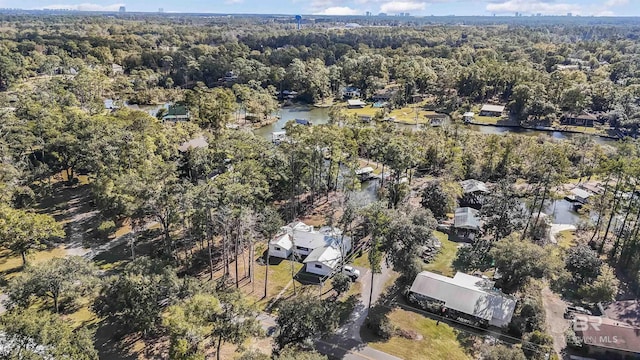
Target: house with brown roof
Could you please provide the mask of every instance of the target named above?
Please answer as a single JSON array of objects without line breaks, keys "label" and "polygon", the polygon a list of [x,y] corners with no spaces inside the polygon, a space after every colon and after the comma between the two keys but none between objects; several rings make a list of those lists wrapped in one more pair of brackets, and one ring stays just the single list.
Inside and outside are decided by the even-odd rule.
[{"label": "house with brown roof", "polygon": [[596,360],[629,359],[640,359],[640,328],[619,320],[610,318],[585,315],[578,315],[572,320],[573,326],[573,330],[581,344],[582,354]]},{"label": "house with brown roof", "polygon": [[595,115],[588,113],[584,112],[580,114],[568,113],[564,114],[561,120],[562,125],[584,126],[589,127],[593,127],[595,123],[599,120]]}]

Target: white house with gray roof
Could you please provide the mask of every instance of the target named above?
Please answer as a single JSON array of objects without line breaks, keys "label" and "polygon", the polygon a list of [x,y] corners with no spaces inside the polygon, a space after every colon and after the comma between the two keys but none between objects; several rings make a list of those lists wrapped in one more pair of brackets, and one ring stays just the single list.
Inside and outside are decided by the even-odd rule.
[{"label": "white house with gray roof", "polygon": [[306,266],[306,271],[320,275],[328,275],[340,264],[342,257],[350,251],[352,246],[350,237],[344,236],[339,229],[330,227],[323,227],[318,230],[302,222],[295,222],[281,228],[281,232],[269,242],[269,255],[285,259],[294,254],[301,257],[306,257],[303,262]]}]

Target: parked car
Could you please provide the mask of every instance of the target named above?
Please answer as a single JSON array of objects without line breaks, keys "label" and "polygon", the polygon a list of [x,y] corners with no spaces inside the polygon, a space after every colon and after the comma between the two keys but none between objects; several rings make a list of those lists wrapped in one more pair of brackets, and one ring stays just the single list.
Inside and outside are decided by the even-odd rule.
[{"label": "parked car", "polygon": [[573,318],[575,314],[592,315],[592,312],[589,310],[579,306],[568,306],[564,314],[564,318],[569,319]]},{"label": "parked car", "polygon": [[351,278],[352,281],[355,281],[360,275],[360,271],[352,266],[351,265],[347,265],[343,267],[343,273]]}]

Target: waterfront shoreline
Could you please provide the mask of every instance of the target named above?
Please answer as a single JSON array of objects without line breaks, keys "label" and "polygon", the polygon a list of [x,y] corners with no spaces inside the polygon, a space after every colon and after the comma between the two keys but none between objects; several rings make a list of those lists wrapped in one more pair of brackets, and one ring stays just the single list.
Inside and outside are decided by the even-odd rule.
[{"label": "waterfront shoreline", "polygon": [[516,124],[491,124],[471,121],[465,124],[472,125],[482,126],[499,127],[503,127],[516,128],[525,130],[529,130],[547,132],[555,132],[577,134],[582,134],[615,140],[622,140],[616,136],[594,133],[589,133],[580,131],[549,127],[536,127],[524,126]]}]

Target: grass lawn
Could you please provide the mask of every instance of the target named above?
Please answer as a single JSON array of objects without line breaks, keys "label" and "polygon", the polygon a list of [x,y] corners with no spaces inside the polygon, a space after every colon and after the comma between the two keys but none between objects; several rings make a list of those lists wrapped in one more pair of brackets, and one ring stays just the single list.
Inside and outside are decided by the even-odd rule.
[{"label": "grass lawn", "polygon": [[564,249],[562,250],[567,250],[573,246],[576,245],[575,236],[575,232],[572,230],[566,230],[558,233],[559,234],[555,237],[558,243],[559,248]]},{"label": "grass lawn", "polygon": [[497,125],[498,121],[504,120],[504,119],[499,117],[479,116],[475,116],[474,122],[477,123],[495,125]]},{"label": "grass lawn", "polygon": [[353,258],[352,264],[355,266],[365,268],[369,268],[368,251],[365,251],[361,256]]},{"label": "grass lawn", "polygon": [[434,235],[441,241],[442,245],[441,251],[432,262],[424,265],[423,270],[434,272],[447,276],[453,276],[455,273],[452,264],[456,256],[458,248],[458,244],[449,240],[447,235],[441,232],[434,231]]},{"label": "grass lawn", "polygon": [[600,129],[593,127],[576,126],[570,125],[564,125],[560,127],[565,130],[571,131],[575,131],[587,134],[605,134],[606,132]]},{"label": "grass lawn", "polygon": [[[278,265],[269,265],[269,274],[267,292],[267,297],[263,298],[264,293],[265,271],[266,266],[262,265],[257,265],[255,268],[254,280],[255,284],[255,290],[253,290],[253,285],[249,283],[243,283],[242,289],[250,297],[256,300],[257,305],[262,309],[268,304],[270,300],[283,290],[288,283],[292,280],[291,271],[291,264],[293,263],[288,260],[282,260]],[[294,273],[297,273],[304,265],[298,262],[293,262]],[[295,286],[302,286],[298,282]],[[244,273],[243,269],[239,272]]]},{"label": "grass lawn", "polygon": [[[414,104],[414,105],[392,110],[387,117],[394,117],[396,122],[411,124],[416,124],[416,108],[420,109],[418,112],[418,124],[429,124],[431,120],[425,117],[428,115],[434,115],[436,112],[423,110],[421,108],[421,104]],[[355,114],[358,116],[368,116],[373,117],[383,108],[375,108],[371,105],[367,105],[365,108],[359,109],[344,109],[350,114]]]},{"label": "grass lawn", "polygon": [[72,322],[75,328],[78,328],[82,326],[92,326],[96,325],[101,321],[98,317],[90,308],[91,303],[90,299],[84,298],[77,300],[79,308],[72,313],[62,316],[66,319]]},{"label": "grass lawn", "polygon": [[[0,276],[6,280],[20,273],[22,269],[22,260],[21,256],[12,256],[10,252],[6,250],[0,251]],[[31,264],[36,264],[55,258],[67,256],[64,247],[57,247],[53,249],[35,252],[27,255],[27,262]]]},{"label": "grass lawn", "polygon": [[389,340],[384,342],[380,341],[367,343],[371,347],[404,359],[429,360],[445,359],[450,360],[464,360],[471,359],[465,352],[457,338],[457,331],[448,325],[443,323],[436,325],[436,321],[422,316],[413,312],[397,309],[388,315],[391,322],[395,327],[404,330],[411,330],[415,331],[423,336],[423,340],[413,340],[398,336],[394,336]]}]

